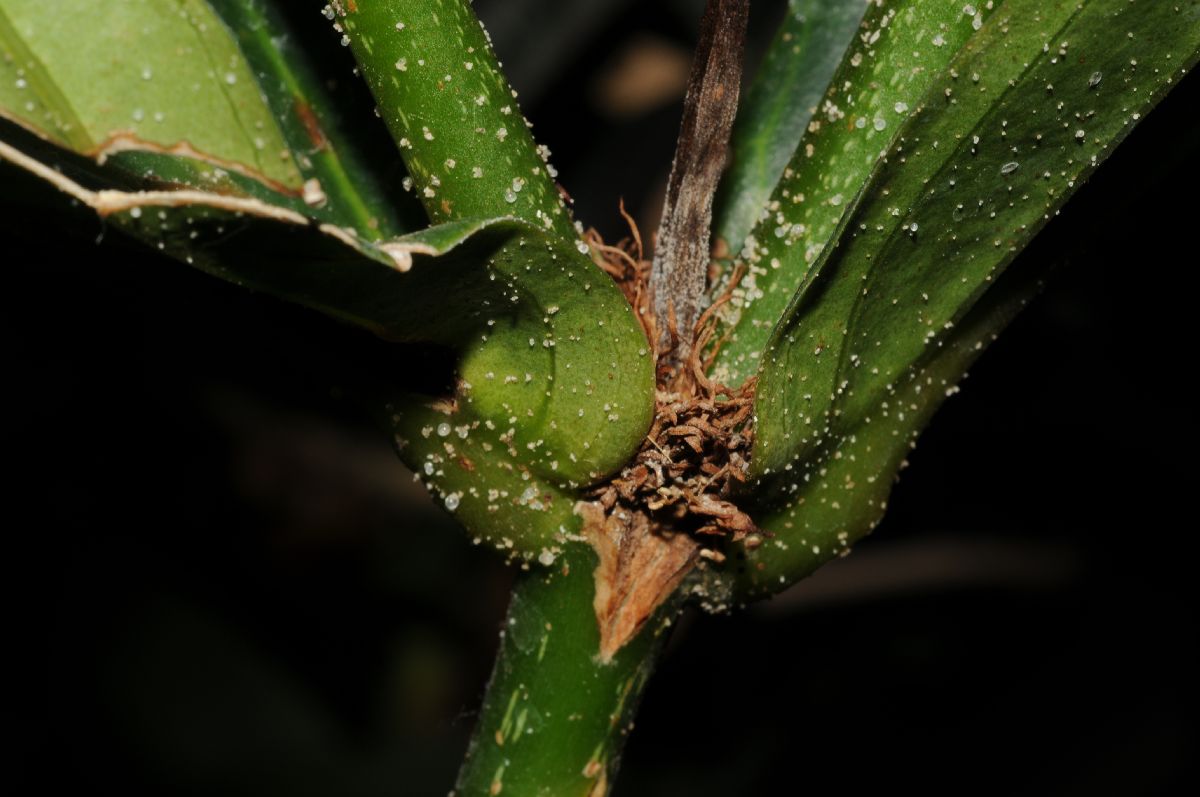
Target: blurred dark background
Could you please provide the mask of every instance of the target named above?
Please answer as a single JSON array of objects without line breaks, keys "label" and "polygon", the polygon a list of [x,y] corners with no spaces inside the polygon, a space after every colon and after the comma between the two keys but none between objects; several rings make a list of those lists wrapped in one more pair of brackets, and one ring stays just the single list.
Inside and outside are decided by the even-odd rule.
[{"label": "blurred dark background", "polygon": [[[101,785],[127,795],[443,795],[450,788],[489,669],[510,576],[496,560],[471,546],[404,471],[358,398],[362,387],[412,366],[397,349],[307,312],[227,285],[129,245],[94,219],[53,223],[7,196],[1,307],[3,483],[8,689],[18,795],[80,792]],[[859,793],[888,789],[988,795],[1145,795],[1194,793],[1196,626],[1192,548],[1195,478],[1195,187],[1200,184],[1200,81],[1193,75],[1139,129],[1023,257],[1060,265],[1044,293],[982,359],[921,440],[882,526],[851,555],[773,601],[727,617],[687,617],[647,694],[617,788],[617,795],[745,795]],[[618,197],[651,230],[672,151],[699,0],[637,4],[631,0],[476,0],[504,61],[583,221],[619,238]],[[296,23],[333,76],[348,84],[351,69],[315,9]],[[761,48],[783,3],[756,1],[752,40]]]}]

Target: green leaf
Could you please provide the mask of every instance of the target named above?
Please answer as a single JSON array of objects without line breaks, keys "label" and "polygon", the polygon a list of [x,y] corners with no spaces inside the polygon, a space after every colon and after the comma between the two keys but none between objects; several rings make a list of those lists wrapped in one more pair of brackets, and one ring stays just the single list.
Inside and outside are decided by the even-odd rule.
[{"label": "green leaf", "polygon": [[[757,404],[757,435],[752,470],[763,523],[779,536],[760,551],[751,580],[764,590],[795,579],[866,532],[881,512],[891,480],[915,434],[964,369],[976,344],[983,344],[1006,316],[1010,301],[987,293],[1014,257],[1137,122],[1200,57],[1200,2],[1164,3],[1097,0],[1088,3],[1012,0],[1001,5],[933,80],[840,223],[835,240],[814,262],[765,351]],[[803,261],[803,248],[781,245],[777,256]]]},{"label": "green leaf", "polygon": [[5,180],[6,190],[25,190],[32,178],[60,192],[37,197],[47,211],[68,215],[72,204],[91,209],[120,230],[184,262],[231,281],[301,303],[385,335],[397,336],[396,324],[406,324],[401,308],[380,307],[380,294],[371,294],[381,280],[409,267],[412,255],[402,246],[377,245],[347,229],[308,216],[303,206],[272,192],[252,178],[233,173],[217,174],[192,160],[149,154],[144,157],[159,158],[157,174],[187,177],[208,190],[199,190],[171,181],[162,190],[144,189],[145,182],[110,164],[99,166],[91,158],[67,151],[10,122],[0,119],[0,166],[23,175],[21,180]]},{"label": "green leaf", "polygon": [[[570,224],[560,229],[525,203],[490,196],[491,217],[462,218],[454,182],[439,196],[456,198],[450,222],[399,238],[380,239],[376,216],[364,216],[381,192],[353,193],[358,176],[316,139],[329,140],[297,102],[315,82],[311,74],[291,64],[282,26],[266,6],[252,0],[220,0],[204,3],[124,0],[100,11],[78,9],[69,25],[10,0],[0,0],[8,57],[1,63],[15,75],[39,75],[42,96],[53,100],[29,109],[5,95],[0,125],[0,159],[62,191],[61,199],[92,208],[125,232],[214,275],[318,310],[392,340],[441,344],[458,353],[458,385],[450,398],[409,397],[393,410],[407,460],[458,513],[470,532],[531,558],[563,543],[578,521],[570,514],[580,488],[624,463],[647,429],[653,409],[653,364],[642,329],[617,287],[588,257]],[[208,132],[208,153],[178,152],[182,128],[159,128],[143,117],[135,149],[99,153],[94,143],[129,103],[173,109],[163,116]],[[554,189],[546,171],[513,171],[499,155],[487,167],[527,196]],[[329,203],[308,202],[290,188],[318,171],[330,186],[349,190],[335,214]],[[229,67],[214,71],[211,64],[152,50],[134,65],[116,44],[126,39],[149,47],[153,34],[184,55],[201,54]],[[274,177],[232,161],[265,148],[244,138],[247,128],[269,138],[274,160]],[[109,68],[88,92],[74,51],[105,62]],[[136,89],[155,82],[197,86],[198,111],[187,92],[143,94]],[[231,105],[226,91],[251,84],[252,71],[262,84]],[[225,126],[215,106],[223,102],[238,124]],[[25,76],[5,87],[12,92],[30,91],[30,81]],[[503,151],[512,155],[524,139],[516,132]],[[60,36],[88,41],[75,49],[60,45]],[[413,105],[426,110],[434,104],[416,92]],[[63,122],[66,111],[92,122]],[[454,426],[454,436],[437,434],[446,421]],[[217,124],[203,124],[196,113],[210,113]],[[221,19],[239,31],[235,42]],[[527,154],[541,166],[531,143]],[[104,107],[94,97],[112,95]],[[426,151],[410,147],[410,159]],[[499,214],[527,211],[525,218]]]},{"label": "green leaf", "polygon": [[0,141],[0,159],[23,167],[84,205],[98,208],[124,229],[169,254],[224,279],[310,307],[393,340],[442,344],[460,352],[458,385],[450,398],[404,397],[391,408],[404,459],[457,514],[470,533],[523,557],[553,560],[579,523],[571,512],[580,488],[623,464],[648,428],[653,410],[653,361],[633,311],[612,282],[574,248],[520,218],[460,220],[384,242],[367,242],[288,210],[216,195],[187,196],[182,192],[93,191],[81,184],[95,167],[87,159],[63,153],[59,172]]},{"label": "green leaf", "polygon": [[944,401],[957,391],[957,385],[975,360],[1040,289],[1047,262],[1029,261],[1019,270],[1006,271],[949,334],[913,365],[889,395],[879,422],[860,425],[853,432],[830,438],[809,455],[803,467],[792,469],[796,475],[784,498],[756,513],[756,521],[777,535],[758,550],[747,552],[748,565],[738,573],[733,584],[719,580],[713,585],[723,594],[732,588],[739,601],[748,601],[767,596],[807,576],[831,558],[846,553],[853,542],[876,527],[886,512],[890,491],[916,439]]},{"label": "green leaf", "polygon": [[259,0],[113,0],[100,5],[84,0],[66,0],[53,4],[0,0],[0,116],[51,142],[132,178],[134,182],[110,178],[125,188],[190,188],[226,195],[250,197],[351,229],[366,239],[395,234],[404,229],[359,156],[338,132],[325,89],[292,50],[289,31],[275,12]]},{"label": "green leaf", "polygon": [[[331,92],[315,69],[320,53],[307,51],[280,11],[278,3],[270,0],[207,0],[235,37],[242,53],[257,78],[258,85],[291,150],[305,174],[318,179],[339,222],[370,238],[387,238],[422,226],[426,221],[415,201],[393,208],[398,196],[385,181],[402,179],[403,171],[398,158],[380,163],[378,156],[364,150],[363,122],[346,118],[335,108]],[[387,139],[380,125],[380,133],[386,145]]]},{"label": "green leaf", "polygon": [[754,80],[740,104],[731,142],[730,163],[715,201],[713,236],[723,239],[732,253],[739,251],[787,166],[867,7],[867,1],[831,2],[827,0],[791,0],[775,37],[764,56]]},{"label": "green leaf", "polygon": [[7,0],[0,4],[0,39],[6,49],[2,95],[5,110],[50,137],[81,151],[103,148],[124,137],[159,147],[170,147],[185,141],[197,150],[294,190],[303,182],[293,158],[279,156],[287,149],[282,133],[261,98],[253,74],[225,28],[205,3],[195,0],[173,3],[128,1],[109,3],[102,8],[86,0],[64,0],[53,5]]},{"label": "green leaf", "polygon": [[748,270],[722,318],[730,338],[720,351],[713,374],[726,384],[736,384],[755,372],[773,329],[814,261],[829,242],[859,188],[864,184],[882,154],[898,140],[900,127],[978,24],[993,12],[986,2],[977,5],[911,0],[886,0],[871,4],[800,143],[766,205],[755,209],[756,225],[740,251]]}]

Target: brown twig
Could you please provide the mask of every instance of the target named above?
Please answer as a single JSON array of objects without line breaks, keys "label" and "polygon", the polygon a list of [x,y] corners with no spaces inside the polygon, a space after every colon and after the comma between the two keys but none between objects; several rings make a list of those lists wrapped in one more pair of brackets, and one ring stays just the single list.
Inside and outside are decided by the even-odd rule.
[{"label": "brown twig", "polygon": [[[657,326],[664,338],[656,342],[663,351],[662,362],[676,368],[687,361],[692,341],[690,333],[698,320],[710,258],[710,233],[713,196],[726,161],[729,138],[737,107],[742,67],[742,57],[749,0],[708,0],[701,23],[700,37],[691,70],[682,121],[655,248],[651,282]],[[672,314],[676,322],[675,328],[686,333],[667,339]]]}]

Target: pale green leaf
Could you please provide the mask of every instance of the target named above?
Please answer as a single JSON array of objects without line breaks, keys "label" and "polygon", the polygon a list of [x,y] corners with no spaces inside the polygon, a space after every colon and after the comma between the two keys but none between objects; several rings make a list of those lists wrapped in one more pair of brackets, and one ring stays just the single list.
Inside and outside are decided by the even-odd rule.
[{"label": "pale green leaf", "polygon": [[[351,229],[367,239],[394,235],[412,226],[385,200],[385,191],[361,154],[342,133],[326,91],[294,45],[286,24],[274,7],[259,0],[113,0],[101,4],[80,0],[51,3],[0,0],[0,116],[45,140],[108,167],[110,185],[156,189],[186,187],[219,194],[250,197]],[[118,171],[136,180],[117,179]]]}]

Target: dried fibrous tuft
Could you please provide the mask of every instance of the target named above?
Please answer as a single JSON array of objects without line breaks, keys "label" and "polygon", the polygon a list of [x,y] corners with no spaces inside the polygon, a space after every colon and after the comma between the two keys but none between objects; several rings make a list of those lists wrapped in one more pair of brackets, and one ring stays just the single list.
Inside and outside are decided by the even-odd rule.
[{"label": "dried fibrous tuft", "polygon": [[706,309],[694,331],[688,360],[676,368],[660,355],[680,335],[673,325],[664,336],[657,335],[648,282],[651,264],[644,259],[640,236],[631,219],[625,214],[633,235],[616,245],[605,244],[595,232],[589,232],[588,241],[599,265],[617,281],[644,327],[649,341],[660,341],[656,411],[652,425],[632,461],[613,477],[595,486],[576,510],[584,521],[584,532],[600,557],[595,606],[601,633],[601,659],[607,659],[632,637],[701,558],[720,563],[725,557],[721,550],[730,542],[757,541],[763,534],[734,501],[735,489],[746,480],[753,435],[754,378],[734,389],[710,380],[705,374],[721,341],[713,342],[715,311],[728,300],[740,276],[735,273],[725,294]]}]

